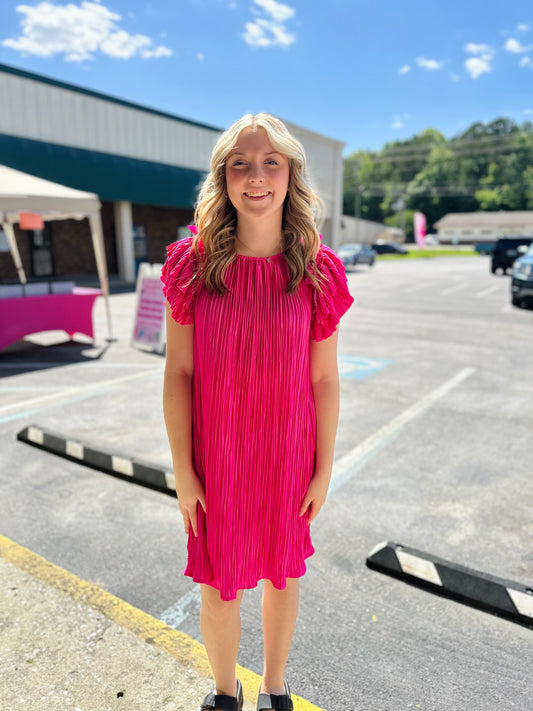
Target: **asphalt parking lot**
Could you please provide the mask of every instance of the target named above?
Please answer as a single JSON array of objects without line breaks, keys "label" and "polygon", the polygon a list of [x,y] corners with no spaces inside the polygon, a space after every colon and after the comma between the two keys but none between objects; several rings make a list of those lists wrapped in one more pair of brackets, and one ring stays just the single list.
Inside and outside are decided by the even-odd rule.
[{"label": "asphalt parking lot", "polygon": [[[491,275],[485,257],[449,258],[382,262],[348,272],[349,286],[357,302],[343,321],[339,343],[342,404],[334,475],[328,503],[312,528],[316,553],[302,582],[301,613],[294,640],[288,677],[295,692],[324,709],[479,711],[531,709],[532,630],[413,587],[365,568],[365,558],[377,543],[389,539],[533,588],[533,488],[531,484],[533,401],[533,312],[510,307],[509,277]],[[15,434],[28,424],[37,424],[108,449],[170,467],[161,408],[163,357],[130,347],[135,296],[127,292],[111,297],[116,341],[106,344],[103,303],[96,302],[96,343],[58,342],[55,334],[0,353],[0,411],[2,451],[0,533],[199,640],[198,595],[195,586],[182,575],[186,546],[175,498],[76,464],[18,442]],[[240,664],[261,672],[259,589],[245,594]]]}]

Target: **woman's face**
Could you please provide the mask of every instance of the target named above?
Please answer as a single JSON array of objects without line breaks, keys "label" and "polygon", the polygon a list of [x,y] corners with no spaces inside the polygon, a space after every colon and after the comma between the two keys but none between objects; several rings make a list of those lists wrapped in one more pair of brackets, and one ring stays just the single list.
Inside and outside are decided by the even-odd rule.
[{"label": "woman's face", "polygon": [[245,216],[252,219],[270,217],[278,220],[281,227],[284,201],[287,193],[290,173],[288,158],[274,149],[264,128],[255,129],[247,128],[240,132],[235,148],[227,155],[225,171],[228,195],[239,216]]}]

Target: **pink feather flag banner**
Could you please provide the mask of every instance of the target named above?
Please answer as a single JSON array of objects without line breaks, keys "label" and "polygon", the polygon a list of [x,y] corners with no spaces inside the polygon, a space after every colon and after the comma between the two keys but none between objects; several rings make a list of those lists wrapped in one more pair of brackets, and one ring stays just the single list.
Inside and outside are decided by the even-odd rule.
[{"label": "pink feather flag banner", "polygon": [[425,246],[426,226],[426,218],[424,214],[420,212],[415,212],[413,220],[414,220],[414,233],[415,241],[419,246],[423,247]]}]

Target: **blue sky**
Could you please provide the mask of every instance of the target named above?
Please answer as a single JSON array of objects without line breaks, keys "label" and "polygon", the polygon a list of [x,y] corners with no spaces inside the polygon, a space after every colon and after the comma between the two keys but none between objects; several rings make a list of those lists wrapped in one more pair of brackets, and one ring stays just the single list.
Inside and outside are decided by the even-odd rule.
[{"label": "blue sky", "polygon": [[215,126],[226,127],[246,112],[266,111],[346,143],[346,153],[361,148],[379,149],[387,141],[407,138],[430,126],[451,137],[475,121],[489,121],[501,116],[533,121],[533,3],[529,0],[448,0],[442,3],[435,0],[286,0],[105,0],[89,2],[78,0],[26,0],[25,4],[3,0],[0,4],[0,62]]}]

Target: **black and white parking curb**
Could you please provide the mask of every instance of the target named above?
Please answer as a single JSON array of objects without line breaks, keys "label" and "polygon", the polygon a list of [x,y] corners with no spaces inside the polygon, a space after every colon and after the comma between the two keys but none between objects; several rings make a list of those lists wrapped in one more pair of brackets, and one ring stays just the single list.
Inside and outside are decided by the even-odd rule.
[{"label": "black and white parking curb", "polygon": [[533,628],[533,587],[527,587],[519,583],[506,580],[459,565],[409,547],[389,542],[379,544],[368,556],[366,563],[369,568],[387,574],[436,593],[512,620]]},{"label": "black and white parking curb", "polygon": [[170,493],[175,493],[174,477],[173,473],[160,466],[127,456],[98,449],[79,440],[50,431],[36,425],[31,425],[21,430],[17,435],[18,440],[89,467],[124,478],[131,479],[139,483]]}]

